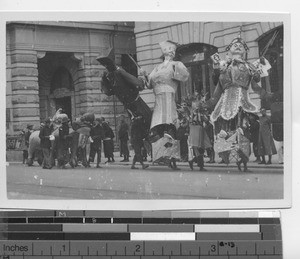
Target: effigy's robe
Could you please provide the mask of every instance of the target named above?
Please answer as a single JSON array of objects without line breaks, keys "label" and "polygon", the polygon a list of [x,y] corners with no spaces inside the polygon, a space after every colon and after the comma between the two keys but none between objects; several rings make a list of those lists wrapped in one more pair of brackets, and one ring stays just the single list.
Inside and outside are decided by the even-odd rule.
[{"label": "effigy's robe", "polygon": [[156,142],[152,143],[153,159],[153,163],[165,162],[173,158],[177,160],[180,160],[181,156],[180,155],[180,141],[169,137],[165,134],[165,136],[157,140]]},{"label": "effigy's robe", "polygon": [[217,103],[211,115],[211,120],[216,121],[220,117],[227,121],[234,118],[238,114],[240,106],[244,112],[254,113],[258,111],[258,107],[251,102],[249,95],[249,88],[252,78],[248,62],[238,61],[233,61],[227,68],[225,71],[220,74],[219,82],[217,86],[216,90],[212,99],[212,103],[217,102]]},{"label": "effigy's robe", "polygon": [[236,159],[234,160],[238,161],[239,157],[243,156],[247,159],[249,159],[251,149],[250,144],[250,140],[239,132],[237,130],[234,134],[227,139],[219,137],[217,138],[215,142],[214,149],[224,161],[228,164],[231,160]]}]

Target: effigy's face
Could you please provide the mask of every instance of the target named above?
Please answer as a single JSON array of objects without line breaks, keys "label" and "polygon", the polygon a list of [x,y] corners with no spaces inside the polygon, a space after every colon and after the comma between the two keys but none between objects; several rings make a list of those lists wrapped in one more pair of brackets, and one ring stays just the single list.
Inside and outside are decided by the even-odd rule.
[{"label": "effigy's face", "polygon": [[175,57],[175,50],[171,49],[169,50],[165,52],[164,51],[164,56],[167,56],[173,58]]},{"label": "effigy's face", "polygon": [[245,53],[245,49],[243,44],[238,42],[236,43],[235,43],[231,46],[230,51],[233,54],[238,54],[243,55]]}]

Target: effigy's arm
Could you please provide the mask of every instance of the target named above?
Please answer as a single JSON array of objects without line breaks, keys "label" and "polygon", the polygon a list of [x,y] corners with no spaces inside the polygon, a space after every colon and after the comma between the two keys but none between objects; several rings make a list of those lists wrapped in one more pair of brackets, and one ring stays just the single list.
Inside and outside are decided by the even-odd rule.
[{"label": "effigy's arm", "polygon": [[121,69],[118,71],[124,80],[126,81],[129,86],[135,89],[138,88],[139,90],[143,90],[144,88],[144,83],[142,79],[138,78],[137,78],[129,73],[122,69]]},{"label": "effigy's arm", "polygon": [[263,99],[268,100],[272,98],[273,94],[268,92],[260,86],[253,80],[251,82],[251,87],[254,92],[260,95],[260,98]]},{"label": "effigy's arm", "polygon": [[178,81],[184,82],[188,80],[189,74],[188,70],[185,65],[181,62],[176,62],[173,66],[174,72],[173,79],[174,79]]}]

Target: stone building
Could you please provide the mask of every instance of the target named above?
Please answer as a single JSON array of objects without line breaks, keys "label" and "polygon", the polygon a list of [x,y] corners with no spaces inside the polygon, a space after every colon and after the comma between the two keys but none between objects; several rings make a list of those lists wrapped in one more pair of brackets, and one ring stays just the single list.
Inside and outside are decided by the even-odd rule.
[{"label": "stone building", "polygon": [[[250,50],[247,55],[247,60],[251,62],[255,61],[263,54],[271,64],[272,68],[268,77],[264,77],[261,82],[263,87],[270,92],[277,92],[283,100],[283,24],[280,22],[197,22],[135,22],[135,30],[137,59],[139,63],[144,69],[150,73],[156,64],[162,62],[161,56],[162,54],[158,43],[165,40],[171,40],[180,44],[181,46],[177,48],[177,59],[183,62],[187,67],[191,75],[187,83],[182,83],[178,90],[177,97],[178,101],[189,94],[192,94],[197,89],[207,94],[207,98],[211,96],[215,88],[212,79],[212,61],[210,56],[218,51],[223,59],[226,55],[225,49],[232,40],[240,34],[242,38],[246,41]],[[149,104],[153,106],[154,100],[151,90],[149,90],[144,92],[144,98],[146,98]],[[253,92],[249,95],[257,105],[261,105],[261,102],[257,95]],[[277,35],[265,53],[263,53],[274,34]],[[268,108],[269,104],[265,102],[262,105]]]},{"label": "stone building", "polygon": [[113,97],[108,97],[100,92],[100,78],[103,68],[96,59],[103,49],[114,47],[116,64],[124,67],[135,74],[137,70],[126,54],[134,55],[136,51],[134,33],[134,22],[124,22],[8,22],[6,34],[6,65],[7,69],[6,106],[6,125],[8,134],[12,135],[25,128],[28,123],[38,126],[43,119],[53,116],[57,108],[62,106],[71,119],[87,112],[94,112],[98,117],[102,116],[109,120],[114,127],[116,123],[116,114],[125,113],[123,106]]},{"label": "stone building", "polygon": [[[255,61],[263,54],[270,62],[272,66],[269,77],[263,78],[261,85],[269,91],[276,92],[283,98],[283,24],[279,22],[223,22],[73,22],[8,22],[6,36],[7,73],[6,102],[6,125],[8,134],[12,135],[26,127],[29,122],[38,126],[41,120],[53,116],[58,107],[63,107],[68,115],[73,118],[87,112],[94,112],[97,117],[102,116],[109,120],[114,128],[118,124],[117,117],[121,114],[126,114],[122,105],[115,97],[108,97],[101,93],[101,81],[100,76],[104,68],[97,62],[96,57],[106,48],[111,47],[115,48],[115,58],[116,64],[121,66],[131,73],[137,75],[137,69],[127,54],[137,58],[138,64],[150,73],[156,64],[160,63],[162,54],[158,43],[167,39],[177,42],[181,45],[177,50],[177,59],[183,62],[189,70],[191,75],[188,81],[180,86],[177,95],[178,101],[198,89],[211,96],[215,88],[212,79],[212,61],[210,56],[218,51],[223,59],[226,54],[225,47],[240,33],[250,49],[247,57],[248,61]],[[152,108],[154,103],[154,96],[151,90],[144,90],[140,95]],[[276,31],[277,35],[265,53],[263,52]],[[260,105],[260,100],[256,94],[252,93],[251,97]]]}]

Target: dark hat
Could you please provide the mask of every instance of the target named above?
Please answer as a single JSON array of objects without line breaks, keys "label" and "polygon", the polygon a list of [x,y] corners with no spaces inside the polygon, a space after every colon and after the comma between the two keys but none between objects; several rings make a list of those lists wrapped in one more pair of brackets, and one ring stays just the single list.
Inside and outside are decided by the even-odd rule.
[{"label": "dark hat", "polygon": [[46,123],[50,123],[51,121],[51,119],[50,118],[46,118],[44,122]]},{"label": "dark hat", "polygon": [[239,36],[233,39],[231,43],[227,46],[225,50],[228,51],[229,51],[232,45],[236,43],[240,43],[243,44],[244,47],[247,52],[249,49],[246,43],[240,36],[239,34]]},{"label": "dark hat", "polygon": [[114,62],[115,57],[114,50],[113,48],[106,48],[102,50],[100,55],[96,58],[97,61],[101,63],[104,61],[110,61]]},{"label": "dark hat", "polygon": [[95,121],[102,122],[102,119],[100,118],[96,118]]},{"label": "dark hat", "polygon": [[28,129],[33,127],[35,125],[31,124],[27,124],[27,127]]}]

